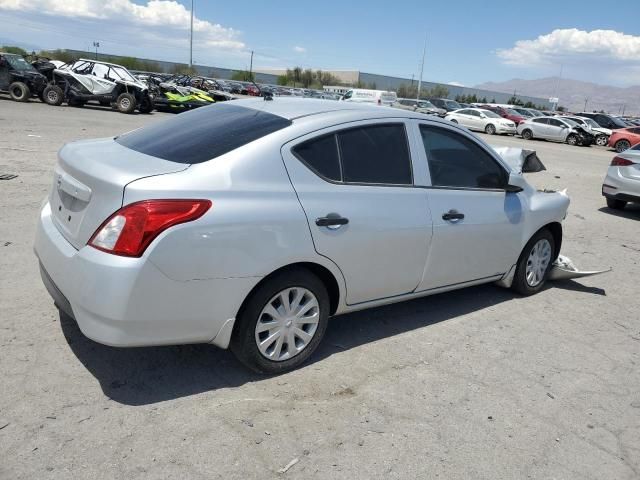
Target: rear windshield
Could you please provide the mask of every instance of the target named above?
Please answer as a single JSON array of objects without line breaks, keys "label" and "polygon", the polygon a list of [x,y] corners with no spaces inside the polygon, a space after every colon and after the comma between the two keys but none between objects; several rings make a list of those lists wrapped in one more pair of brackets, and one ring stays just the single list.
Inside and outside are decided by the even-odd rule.
[{"label": "rear windshield", "polygon": [[291,121],[279,116],[253,109],[225,103],[221,103],[206,107],[202,107],[190,112],[179,114],[172,118],[122,135],[116,138],[117,142],[126,147],[141,153],[161,158],[169,161],[186,164],[195,164],[204,162],[222,155],[260,138],[291,125]]}]

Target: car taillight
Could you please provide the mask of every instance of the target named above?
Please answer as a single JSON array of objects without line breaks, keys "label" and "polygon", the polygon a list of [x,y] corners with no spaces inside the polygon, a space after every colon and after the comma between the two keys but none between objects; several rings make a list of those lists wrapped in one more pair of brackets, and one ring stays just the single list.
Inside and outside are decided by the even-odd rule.
[{"label": "car taillight", "polygon": [[611,163],[611,166],[629,166],[634,164],[635,162],[632,161],[618,156],[617,156],[615,157],[614,157]]},{"label": "car taillight", "polygon": [[133,203],[122,208],[110,216],[96,231],[87,244],[105,252],[121,256],[140,257],[151,242],[163,231],[175,225],[193,221],[201,217],[213,204],[210,200],[161,199],[163,200],[147,200]]}]

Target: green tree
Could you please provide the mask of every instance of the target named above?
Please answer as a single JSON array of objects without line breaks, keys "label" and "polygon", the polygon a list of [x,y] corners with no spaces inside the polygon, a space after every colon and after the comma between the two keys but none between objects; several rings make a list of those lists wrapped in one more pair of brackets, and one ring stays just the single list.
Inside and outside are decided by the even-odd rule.
[{"label": "green tree", "polygon": [[25,50],[19,47],[15,46],[2,46],[1,48],[0,46],[0,51],[4,51],[3,52],[15,54],[23,56],[27,56],[29,53]]},{"label": "green tree", "polygon": [[285,75],[281,75],[277,77],[277,84],[282,86],[286,86],[287,85],[289,80],[286,74]]},{"label": "green tree", "polygon": [[566,107],[562,106],[559,106],[555,109],[560,112],[565,112],[567,110]]},{"label": "green tree", "polygon": [[38,56],[49,58],[55,60],[61,61],[65,63],[71,63],[78,59],[79,57],[73,54],[66,50],[56,49],[58,50],[44,50],[39,52]]},{"label": "green tree", "polygon": [[439,84],[428,90],[423,90],[421,96],[422,98],[426,97],[435,98],[446,98],[449,94],[449,89],[444,86]]}]

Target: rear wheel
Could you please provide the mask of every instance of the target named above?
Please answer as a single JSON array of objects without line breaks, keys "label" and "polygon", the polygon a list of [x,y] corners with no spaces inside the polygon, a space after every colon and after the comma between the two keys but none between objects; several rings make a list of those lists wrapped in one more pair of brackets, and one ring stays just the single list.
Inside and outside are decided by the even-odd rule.
[{"label": "rear wheel", "polygon": [[122,93],[117,97],[116,104],[117,109],[122,113],[126,113],[128,114],[134,112],[136,108],[136,101],[134,96],[130,94],[126,93]]},{"label": "rear wheel", "polygon": [[546,229],[542,229],[533,236],[522,251],[518,261],[512,287],[516,291],[522,295],[527,296],[532,295],[541,290],[545,283],[552,265],[555,260],[555,241],[550,231]]},{"label": "rear wheel", "polygon": [[599,146],[606,146],[608,142],[608,139],[606,135],[598,135],[596,138],[596,144]]},{"label": "rear wheel", "polygon": [[526,129],[522,131],[521,135],[523,139],[528,140],[532,139],[533,137],[531,130],[527,129]]},{"label": "rear wheel", "polygon": [[55,85],[49,85],[44,89],[43,94],[43,101],[49,105],[57,106],[61,105],[64,99],[64,92],[59,86]]},{"label": "rear wheel", "polygon": [[143,97],[142,101],[140,102],[139,111],[140,113],[147,114],[151,112],[153,110],[154,106],[153,101],[147,96],[148,97]]},{"label": "rear wheel", "polygon": [[14,82],[9,85],[9,92],[10,96],[14,101],[23,102],[27,102],[31,96],[31,93],[29,88],[25,83],[21,82]]},{"label": "rear wheel", "polygon": [[578,141],[578,139],[577,135],[573,134],[571,134],[567,137],[566,142],[566,143],[573,146],[577,145]]},{"label": "rear wheel", "polygon": [[296,368],[308,359],[318,346],[324,334],[328,322],[329,306],[329,297],[325,286],[319,278],[306,269],[296,268],[278,273],[254,291],[244,304],[236,321],[230,347],[235,356],[248,367],[258,372],[272,374],[285,372]]},{"label": "rear wheel", "polygon": [[489,135],[493,135],[496,133],[496,129],[494,125],[492,124],[488,124],[485,128],[485,133],[487,133]]},{"label": "rear wheel", "polygon": [[619,210],[620,210],[624,209],[627,203],[625,201],[607,197],[606,200],[607,206],[612,209]]},{"label": "rear wheel", "polygon": [[629,141],[625,139],[621,139],[616,142],[614,147],[617,153],[620,153],[630,148],[631,146],[630,142]]}]

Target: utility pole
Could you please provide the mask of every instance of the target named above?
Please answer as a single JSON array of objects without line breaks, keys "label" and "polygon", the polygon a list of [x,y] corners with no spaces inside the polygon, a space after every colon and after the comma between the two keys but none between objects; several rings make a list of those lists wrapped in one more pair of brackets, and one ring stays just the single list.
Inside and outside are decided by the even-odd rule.
[{"label": "utility pole", "polygon": [[587,97],[585,97],[585,100],[583,112],[586,112],[587,106],[587,105],[589,98]]},{"label": "utility pole", "polygon": [[557,98],[558,100],[555,105],[554,107],[554,111],[557,110],[558,102],[559,104],[558,90],[560,81],[562,77],[563,69],[563,64],[561,64],[560,67],[560,71],[559,76],[557,80],[554,92],[553,98]]},{"label": "utility pole", "polygon": [[93,45],[95,48],[95,60],[98,60],[98,49],[100,46],[99,42],[95,41],[94,40]]},{"label": "utility pole", "polygon": [[189,63],[189,67],[193,67],[193,31],[194,9],[194,0],[191,0],[191,5],[190,26],[190,48]]},{"label": "utility pole", "polygon": [[249,80],[252,81],[253,79],[252,70],[253,58],[254,52],[252,49],[251,54],[250,64],[249,73]]},{"label": "utility pole", "polygon": [[418,83],[417,95],[416,100],[419,101],[420,99],[421,86],[422,82],[424,63],[426,52],[427,40],[427,36],[425,32],[425,39],[422,58],[420,71],[420,75]]},{"label": "utility pole", "polygon": [[624,116],[626,108],[626,104],[623,104],[622,111],[622,116]]}]

